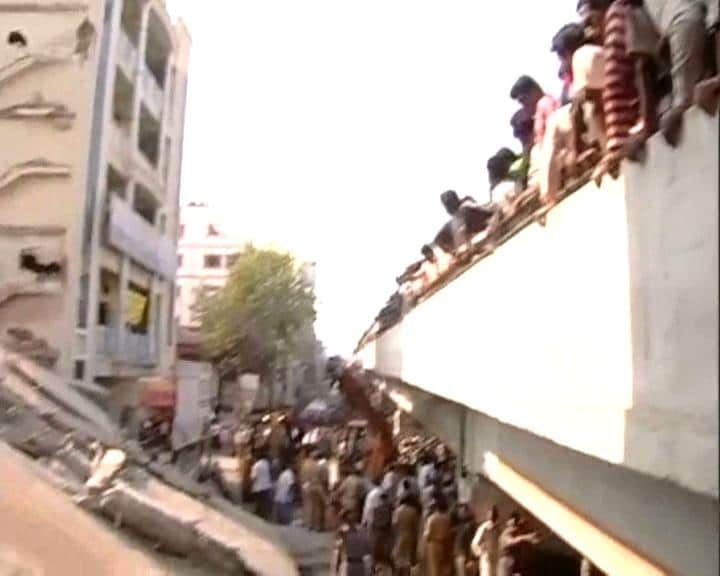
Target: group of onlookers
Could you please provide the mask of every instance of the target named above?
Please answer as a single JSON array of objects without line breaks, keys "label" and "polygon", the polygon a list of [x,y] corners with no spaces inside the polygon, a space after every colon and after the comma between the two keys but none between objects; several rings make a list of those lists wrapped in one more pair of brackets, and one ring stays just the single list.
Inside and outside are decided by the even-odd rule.
[{"label": "group of onlookers", "polygon": [[337,545],[334,565],[336,572],[349,576],[364,576],[368,574],[391,574],[399,576],[509,576],[530,574],[528,566],[533,554],[532,547],[539,542],[537,533],[528,530],[520,514],[514,511],[504,524],[500,522],[497,508],[490,506],[483,521],[477,522],[473,485],[466,469],[457,479],[455,459],[425,453],[416,465],[396,464],[390,466],[380,481],[365,481],[357,470],[349,467],[335,492],[334,504],[341,520],[337,533]]},{"label": "group of onlookers", "polygon": [[606,174],[617,177],[621,160],[642,161],[645,141],[659,130],[670,147],[679,144],[684,112],[694,103],[710,114],[717,114],[720,97],[718,0],[578,0],[577,9],[578,21],[564,25],[551,40],[551,51],[557,55],[562,89],[557,97],[545,91],[532,77],[522,74],[511,88],[509,96],[520,105],[510,123],[521,150],[516,153],[504,146],[486,162],[491,199],[485,205],[451,191],[444,192],[440,199],[450,219],[430,243],[422,246],[422,257],[397,278],[399,288],[378,317],[379,329],[395,321],[457,262],[464,262],[476,243],[481,251],[492,252],[507,223],[523,205],[531,205],[542,224],[545,212],[557,202],[570,181],[589,173],[598,184]]},{"label": "group of onlookers", "polygon": [[[284,525],[296,524],[317,532],[336,531],[336,543],[333,562],[334,573],[350,576],[389,574],[400,576],[528,576],[534,573],[535,547],[540,541],[538,533],[530,529],[522,515],[515,510],[502,522],[496,507],[487,501],[485,510],[477,506],[482,500],[481,481],[462,466],[459,475],[457,462],[442,444],[433,444],[390,464],[379,477],[370,477],[366,468],[367,442],[352,442],[347,429],[310,430],[304,434],[276,422],[265,432],[245,435],[243,439],[247,450],[247,501],[261,518]],[[587,562],[583,562],[587,574],[600,574]],[[245,447],[238,454],[245,454]]]}]

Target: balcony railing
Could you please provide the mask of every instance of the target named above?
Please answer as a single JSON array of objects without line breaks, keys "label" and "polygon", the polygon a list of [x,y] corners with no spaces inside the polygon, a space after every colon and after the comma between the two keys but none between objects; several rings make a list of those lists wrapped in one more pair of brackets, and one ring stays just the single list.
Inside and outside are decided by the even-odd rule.
[{"label": "balcony railing", "polygon": [[118,62],[129,79],[134,78],[138,59],[138,52],[136,48],[132,43],[125,31],[121,29],[119,33],[118,44]]},{"label": "balcony railing", "polygon": [[132,333],[118,326],[97,326],[97,355],[108,359],[113,362],[137,366],[153,366],[157,364],[157,353],[154,340],[150,335]]},{"label": "balcony railing", "polygon": [[158,121],[161,117],[163,105],[164,94],[162,89],[146,64],[143,64],[142,83],[142,89],[143,99],[149,109]]},{"label": "balcony railing", "polygon": [[110,245],[126,254],[150,270],[158,273],[168,279],[174,278],[176,267],[176,246],[169,238],[164,236],[130,207],[126,202],[113,195],[110,204],[110,215],[107,233],[107,240]]}]

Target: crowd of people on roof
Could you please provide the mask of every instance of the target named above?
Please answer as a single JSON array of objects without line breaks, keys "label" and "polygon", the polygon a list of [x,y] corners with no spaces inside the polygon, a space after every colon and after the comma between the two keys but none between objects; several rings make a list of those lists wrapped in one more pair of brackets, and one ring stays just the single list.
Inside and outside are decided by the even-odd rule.
[{"label": "crowd of people on roof", "polygon": [[524,206],[543,224],[545,213],[562,197],[572,182],[589,175],[599,185],[605,176],[618,177],[621,160],[643,161],[646,140],[659,130],[667,144],[675,148],[682,138],[683,114],[694,104],[710,115],[717,115],[720,96],[720,70],[719,0],[578,0],[577,21],[562,26],[551,40],[550,49],[557,56],[562,90],[557,97],[549,93],[530,76],[520,75],[508,94],[520,107],[509,121],[520,152],[503,147],[487,160],[490,200],[483,204],[450,190],[443,193],[440,201],[451,218],[430,243],[422,246],[422,257],[396,278],[399,288],[377,317],[376,330],[390,325],[457,264],[464,264],[473,253],[491,253],[516,216],[525,215]]}]

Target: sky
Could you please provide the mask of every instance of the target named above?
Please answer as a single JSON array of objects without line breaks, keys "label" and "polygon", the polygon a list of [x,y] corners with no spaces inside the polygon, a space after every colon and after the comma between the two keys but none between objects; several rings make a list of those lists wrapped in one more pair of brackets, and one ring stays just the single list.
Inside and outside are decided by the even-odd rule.
[{"label": "sky", "polygon": [[550,51],[551,36],[563,25],[574,20],[576,0],[359,0],[166,0],[171,14],[184,20],[192,36],[181,200],[207,202],[229,233],[261,243],[274,242],[302,259],[317,262],[317,332],[330,354],[349,355],[362,334],[395,288],[394,278],[420,256],[419,250],[447,220],[438,196],[449,188],[482,202],[489,198],[485,162],[502,145],[517,149],[508,121],[518,106],[508,97],[511,86],[520,74],[532,75],[549,92],[559,95],[558,60]]}]

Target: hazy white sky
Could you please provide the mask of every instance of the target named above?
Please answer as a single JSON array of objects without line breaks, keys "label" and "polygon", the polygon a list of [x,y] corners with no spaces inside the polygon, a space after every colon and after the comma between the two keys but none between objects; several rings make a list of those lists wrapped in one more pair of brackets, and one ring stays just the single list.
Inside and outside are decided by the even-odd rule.
[{"label": "hazy white sky", "polygon": [[576,0],[359,0],[167,0],[171,13],[184,19],[193,37],[182,187],[182,201],[204,200],[216,209],[233,232],[259,241],[276,241],[301,257],[317,261],[318,333],[330,352],[348,354],[395,287],[394,278],[419,255],[419,249],[446,220],[438,195],[447,189],[487,199],[486,159],[504,144],[516,149],[508,122],[516,107],[507,94],[519,74],[530,73],[550,92],[559,94],[558,61],[549,50],[551,37],[564,24],[573,20]]}]

